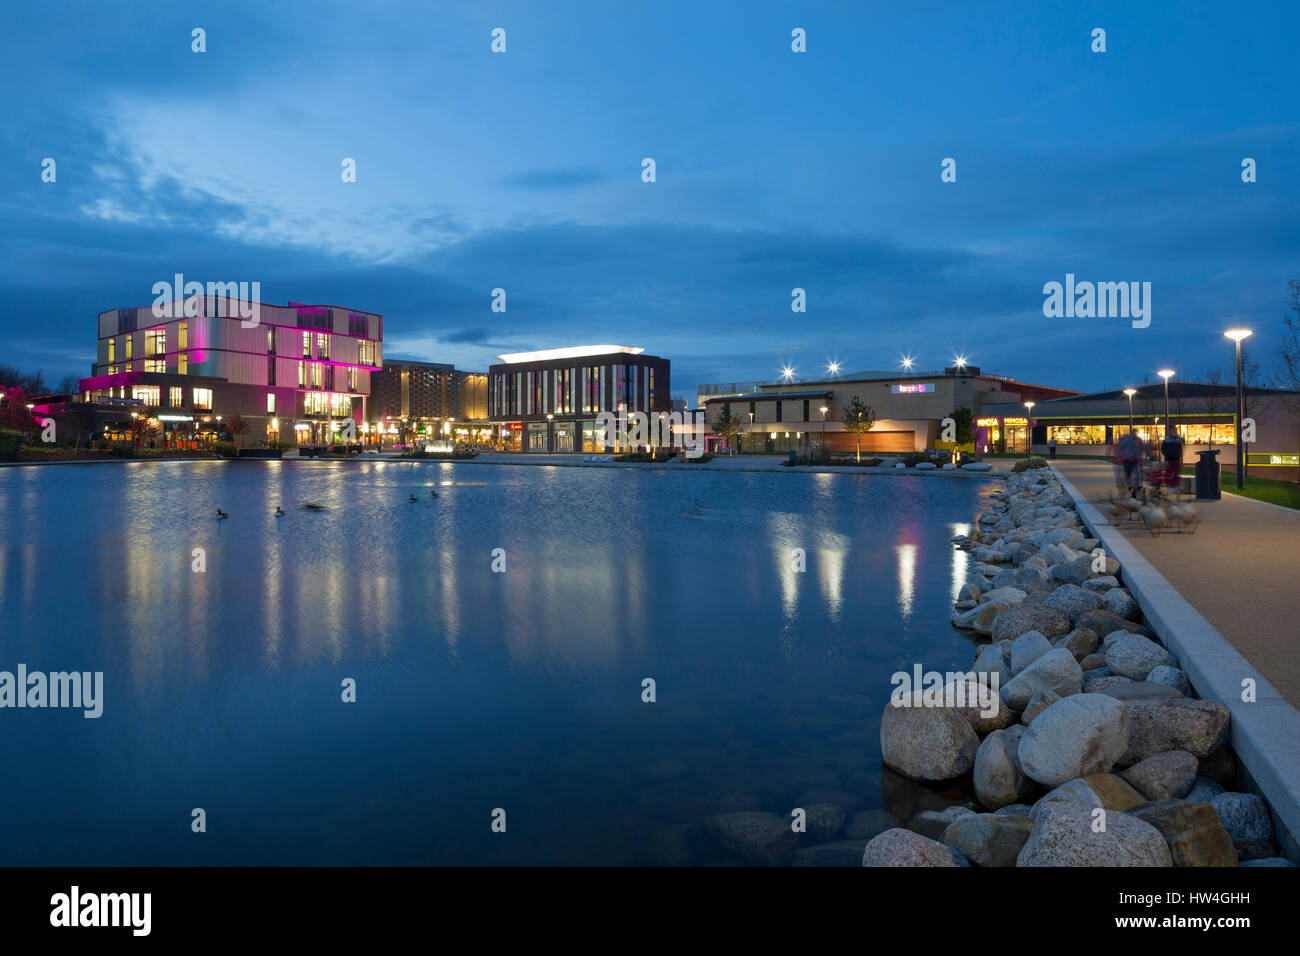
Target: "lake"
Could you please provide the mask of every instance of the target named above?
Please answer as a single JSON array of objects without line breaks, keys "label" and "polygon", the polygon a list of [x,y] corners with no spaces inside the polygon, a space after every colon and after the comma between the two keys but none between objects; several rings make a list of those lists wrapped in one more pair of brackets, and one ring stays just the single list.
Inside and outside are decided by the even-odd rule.
[{"label": "lake", "polygon": [[[901,815],[899,781],[880,767],[879,720],[895,670],[968,668],[972,643],[947,623],[968,559],[949,539],[968,530],[993,482],[934,476],[791,474],[494,465],[485,463],[240,461],[123,463],[0,468],[0,671],[103,671],[102,717],[88,720],[76,709],[0,708],[0,863],[57,865],[646,864],[657,862],[658,834],[729,808],[787,813],[806,789],[843,789]],[[206,833],[190,831],[195,807],[206,811]],[[506,833],[491,831],[493,809],[506,811]],[[644,678],[654,679],[655,702],[642,702]],[[794,548],[805,549],[806,571],[794,571]],[[355,702],[342,701],[347,678],[355,681]]]}]

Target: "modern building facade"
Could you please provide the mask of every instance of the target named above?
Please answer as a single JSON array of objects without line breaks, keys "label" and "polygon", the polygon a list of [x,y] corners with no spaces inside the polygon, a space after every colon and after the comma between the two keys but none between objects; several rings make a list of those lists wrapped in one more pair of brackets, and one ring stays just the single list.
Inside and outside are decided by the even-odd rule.
[{"label": "modern building facade", "polygon": [[[1039,401],[1031,410],[1019,402],[990,403],[984,406],[977,424],[977,442],[994,450],[1025,451],[1025,424],[1032,433],[1033,453],[1046,453],[1048,440],[1056,439],[1059,454],[1106,455],[1129,427],[1131,411],[1134,431],[1148,444],[1160,444],[1170,420],[1184,442],[1184,460],[1194,464],[1196,452],[1210,448],[1219,449],[1218,463],[1235,467],[1236,459],[1236,385],[1170,381],[1167,413],[1164,383],[1137,387],[1131,401],[1122,389]],[[1295,394],[1268,388],[1244,387],[1245,417],[1254,421],[1254,441],[1245,445],[1247,469],[1258,476],[1295,480],[1300,466],[1300,423],[1297,419]],[[1015,441],[1007,443],[1002,436],[1015,433]]]},{"label": "modern building facade", "polygon": [[488,421],[487,374],[457,370],[451,364],[398,360],[385,363],[383,369],[371,375],[371,392],[368,405],[370,426],[386,436],[400,435],[404,432],[451,439],[474,444],[488,441],[493,433]]},{"label": "modern building facade", "polygon": [[617,447],[602,447],[597,419],[601,412],[642,412],[655,415],[671,413],[670,361],[647,354],[639,347],[598,345],[582,346],[501,355],[488,372],[488,416],[494,431],[494,440],[505,450],[532,452],[599,452],[624,450]]},{"label": "modern building facade", "polygon": [[983,374],[978,367],[962,365],[931,372],[864,371],[811,381],[701,385],[698,391],[708,424],[713,427],[725,407],[740,422],[739,447],[745,452],[782,454],[821,445],[827,452],[850,453],[858,449],[858,436],[844,428],[844,412],[855,397],[875,412],[874,428],[860,436],[863,453],[907,454],[935,448],[942,435],[942,420],[964,407],[977,419],[985,403],[1048,399],[1077,394],[1067,390],[1023,383],[1007,377]]},{"label": "modern building facade", "polygon": [[[186,445],[224,433],[235,416],[248,425],[239,441],[282,440],[304,444],[334,441],[349,417],[360,427],[365,421],[372,374],[382,366],[383,317],[379,314],[326,305],[244,303],[212,295],[197,295],[159,309],[161,316],[151,307],[112,309],[97,316],[97,354],[92,375],[79,383],[80,403],[102,409],[106,425],[137,408],[159,419],[166,444]],[[252,311],[256,323],[243,318]]]}]

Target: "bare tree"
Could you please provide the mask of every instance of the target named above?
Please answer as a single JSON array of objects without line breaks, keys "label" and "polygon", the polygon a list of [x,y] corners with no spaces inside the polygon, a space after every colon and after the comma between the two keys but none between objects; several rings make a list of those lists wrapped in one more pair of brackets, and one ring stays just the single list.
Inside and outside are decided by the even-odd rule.
[{"label": "bare tree", "polygon": [[1216,414],[1224,412],[1230,408],[1232,403],[1227,394],[1221,391],[1226,374],[1222,368],[1213,368],[1204,373],[1205,383],[1209,386],[1204,401],[1204,406],[1209,419],[1209,447],[1213,449],[1215,441]]},{"label": "bare tree", "polygon": [[1283,317],[1283,332],[1277,353],[1279,368],[1273,382],[1274,386],[1285,393],[1280,398],[1281,405],[1292,413],[1300,427],[1300,279],[1293,279],[1288,282],[1289,313]]}]

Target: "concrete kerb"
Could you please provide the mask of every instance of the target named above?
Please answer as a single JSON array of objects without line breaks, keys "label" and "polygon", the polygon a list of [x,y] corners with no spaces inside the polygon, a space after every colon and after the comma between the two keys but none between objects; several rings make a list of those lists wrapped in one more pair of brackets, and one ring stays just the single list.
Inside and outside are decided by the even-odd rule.
[{"label": "concrete kerb", "polygon": [[[1053,465],[1049,467],[1076,504],[1081,518],[1109,554],[1120,562],[1123,583],[1137,601],[1152,628],[1175,654],[1200,697],[1222,703],[1230,712],[1230,739],[1237,757],[1272,808],[1280,845],[1290,860],[1300,860],[1300,718],[1300,713],[1211,623],[1202,616]],[[1255,682],[1256,702],[1242,702],[1242,682],[1249,677]]]}]

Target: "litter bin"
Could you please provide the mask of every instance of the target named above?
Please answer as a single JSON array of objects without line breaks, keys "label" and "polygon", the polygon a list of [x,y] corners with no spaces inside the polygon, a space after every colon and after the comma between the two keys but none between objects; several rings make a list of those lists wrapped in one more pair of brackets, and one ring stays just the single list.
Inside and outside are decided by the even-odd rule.
[{"label": "litter bin", "polygon": [[1197,452],[1199,460],[1195,467],[1195,490],[1197,499],[1221,499],[1220,478],[1220,467],[1217,461],[1218,449],[1210,449]]},{"label": "litter bin", "polygon": [[788,463],[793,466],[796,462],[796,453],[793,449],[788,452]]}]

